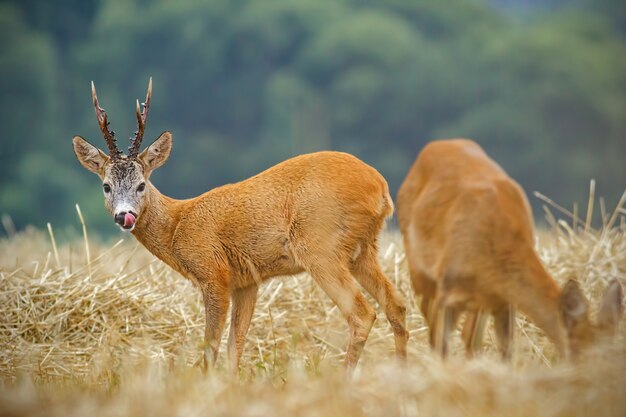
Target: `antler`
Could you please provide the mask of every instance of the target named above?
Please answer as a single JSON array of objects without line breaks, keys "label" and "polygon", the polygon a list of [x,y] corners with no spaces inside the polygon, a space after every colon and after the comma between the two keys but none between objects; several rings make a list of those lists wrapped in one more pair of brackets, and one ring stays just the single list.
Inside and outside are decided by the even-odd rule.
[{"label": "antler", "polygon": [[110,156],[113,160],[114,159],[118,158],[122,153],[117,147],[115,136],[115,132],[109,130],[108,127],[109,124],[105,110],[99,106],[98,100],[95,87],[93,80],[91,83],[93,103],[94,103],[95,111],[98,121],[101,130],[108,147]]},{"label": "antler", "polygon": [[145,129],[151,97],[152,91],[152,77],[150,77],[149,82],[146,98],[144,103],[140,103],[143,105],[143,112],[141,109],[139,100],[136,101],[136,112],[138,127],[137,131],[135,133],[135,137],[130,139],[130,145],[128,149],[128,157],[133,158],[137,157]]}]

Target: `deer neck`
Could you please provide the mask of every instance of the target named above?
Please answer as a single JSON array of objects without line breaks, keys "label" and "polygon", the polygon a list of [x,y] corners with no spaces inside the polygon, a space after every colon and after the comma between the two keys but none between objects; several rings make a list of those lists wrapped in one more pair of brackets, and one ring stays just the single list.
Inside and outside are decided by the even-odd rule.
[{"label": "deer neck", "polygon": [[559,312],[559,302],[561,291],[558,285],[542,264],[537,255],[533,250],[527,258],[526,262],[525,279],[521,280],[524,288],[518,288],[516,292],[516,298],[519,306],[547,335],[551,339],[560,353],[565,355],[566,347],[565,333],[560,321]]},{"label": "deer neck", "polygon": [[172,251],[172,241],[180,216],[180,209],[181,201],[170,198],[160,193],[156,187],[147,180],[146,187],[146,200],[143,211],[139,217],[135,228],[132,233],[142,245],[154,255],[175,269],[178,269]]}]

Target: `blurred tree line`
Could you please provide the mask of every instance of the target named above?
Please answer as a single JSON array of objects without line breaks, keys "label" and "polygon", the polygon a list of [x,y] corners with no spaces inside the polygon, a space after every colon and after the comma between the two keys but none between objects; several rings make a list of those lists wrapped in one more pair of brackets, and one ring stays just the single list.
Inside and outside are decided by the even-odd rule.
[{"label": "blurred tree line", "polygon": [[623,0],[536,1],[521,14],[513,1],[429,0],[186,0],[67,0],[61,3],[44,0],[0,1],[0,184],[0,213],[8,213],[19,227],[49,221],[58,226],[76,223],[74,203],[80,203],[90,227],[108,231],[115,230],[103,207],[99,181],[80,167],[71,149],[71,137],[78,133],[105,150],[91,103],[89,81],[93,79],[121,146],[135,129],[134,98],[143,98],[149,75],[155,79],[146,143],[166,129],[173,131],[175,144],[170,161],[152,179],[164,193],[180,198],[193,196],[219,184],[241,180],[295,154],[323,149],[352,152],[381,171],[395,191],[422,146],[431,139],[461,136],[477,139],[529,192],[538,190],[563,204],[585,201],[589,178],[597,178],[600,192],[614,202],[626,187],[626,15]]}]

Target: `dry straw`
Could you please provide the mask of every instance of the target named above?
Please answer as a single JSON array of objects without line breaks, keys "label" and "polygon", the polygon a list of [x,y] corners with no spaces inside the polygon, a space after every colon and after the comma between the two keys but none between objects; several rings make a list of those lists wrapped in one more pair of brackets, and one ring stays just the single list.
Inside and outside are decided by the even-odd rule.
[{"label": "dry straw", "polygon": [[[274,280],[262,287],[245,349],[240,377],[234,380],[222,366],[205,376],[198,368],[204,322],[198,290],[130,239],[106,245],[87,240],[87,230],[81,217],[84,240],[58,245],[50,225],[46,234],[32,229],[0,242],[0,415],[50,415],[55,416],[104,415],[234,415],[371,416],[470,415],[626,415],[626,404],[623,394],[626,383],[626,351],[624,347],[624,322],[616,345],[600,348],[575,365],[556,360],[553,346],[534,325],[521,316],[517,323],[517,345],[514,363],[504,364],[498,360],[491,329],[487,334],[484,354],[469,362],[457,350],[445,364],[432,354],[427,345],[427,329],[417,309],[409,285],[405,258],[399,234],[390,232],[381,237],[381,260],[386,272],[409,301],[408,326],[410,330],[409,363],[400,369],[393,362],[393,336],[381,312],[369,338],[356,378],[347,382],[340,368],[348,329],[338,310],[306,275]],[[617,276],[626,287],[626,258],[625,193],[615,210],[602,218],[602,227],[593,229],[591,212],[579,219],[577,209],[567,210],[544,197],[551,230],[540,233],[538,248],[544,263],[559,282],[577,278],[595,305],[608,280]],[[593,210],[593,193],[587,210]],[[557,219],[550,210],[565,217]],[[457,339],[453,348],[461,349]]]}]

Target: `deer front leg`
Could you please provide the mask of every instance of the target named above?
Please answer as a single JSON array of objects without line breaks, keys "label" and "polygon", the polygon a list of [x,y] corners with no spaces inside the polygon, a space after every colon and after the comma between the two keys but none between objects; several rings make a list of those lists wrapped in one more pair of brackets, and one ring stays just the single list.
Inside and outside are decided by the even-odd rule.
[{"label": "deer front leg", "polygon": [[217,359],[221,337],[223,330],[229,304],[229,296],[228,289],[224,286],[216,285],[212,283],[207,283],[202,288],[202,292],[205,310],[205,318],[204,357],[204,366],[205,372],[209,367],[209,361],[213,366]]},{"label": "deer front leg", "polygon": [[245,337],[247,333],[255,307],[258,290],[258,285],[252,285],[244,288],[237,289],[233,292],[232,299],[231,322],[228,344],[228,352],[230,367],[232,373],[237,373],[239,368],[239,363],[245,342]]}]

